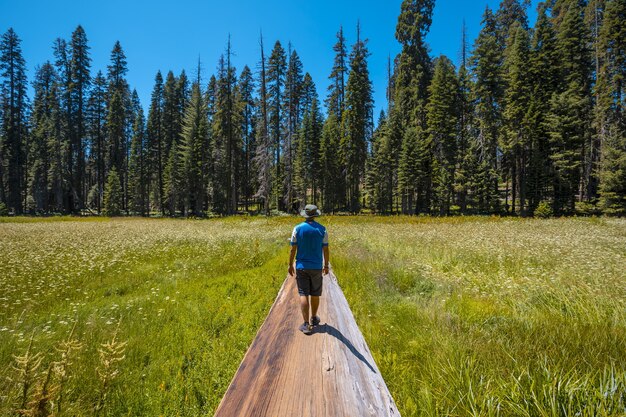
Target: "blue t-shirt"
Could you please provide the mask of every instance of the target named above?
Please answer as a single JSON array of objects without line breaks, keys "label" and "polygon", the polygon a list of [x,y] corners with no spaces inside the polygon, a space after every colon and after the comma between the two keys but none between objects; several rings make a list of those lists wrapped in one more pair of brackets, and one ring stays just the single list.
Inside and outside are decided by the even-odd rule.
[{"label": "blue t-shirt", "polygon": [[328,235],[325,227],[315,221],[305,222],[299,224],[294,228],[290,242],[291,246],[297,246],[296,263],[296,269],[302,269],[321,270],[323,266],[323,247],[328,245]]}]

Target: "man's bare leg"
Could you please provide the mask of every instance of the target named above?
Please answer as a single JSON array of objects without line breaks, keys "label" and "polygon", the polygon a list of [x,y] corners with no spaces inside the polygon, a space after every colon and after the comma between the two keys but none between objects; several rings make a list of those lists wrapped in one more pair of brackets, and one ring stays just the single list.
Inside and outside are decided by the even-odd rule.
[{"label": "man's bare leg", "polygon": [[[302,314],[304,321],[308,323],[309,321],[309,303],[308,296],[300,296],[300,303]],[[319,301],[318,299],[318,303],[319,305]]]},{"label": "man's bare leg", "polygon": [[317,313],[320,301],[320,297],[318,296],[311,296],[311,304],[312,316],[317,316]]}]

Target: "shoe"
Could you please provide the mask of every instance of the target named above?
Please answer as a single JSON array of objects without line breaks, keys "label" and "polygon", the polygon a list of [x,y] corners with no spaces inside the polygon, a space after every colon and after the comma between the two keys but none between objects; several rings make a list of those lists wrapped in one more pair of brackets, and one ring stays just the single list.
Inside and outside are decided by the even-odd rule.
[{"label": "shoe", "polygon": [[303,332],[306,335],[310,335],[312,332],[312,327],[308,322],[304,322],[299,328],[299,330]]},{"label": "shoe", "polygon": [[311,319],[311,325],[314,326],[318,326],[320,323],[320,317],[318,316],[313,316]]}]

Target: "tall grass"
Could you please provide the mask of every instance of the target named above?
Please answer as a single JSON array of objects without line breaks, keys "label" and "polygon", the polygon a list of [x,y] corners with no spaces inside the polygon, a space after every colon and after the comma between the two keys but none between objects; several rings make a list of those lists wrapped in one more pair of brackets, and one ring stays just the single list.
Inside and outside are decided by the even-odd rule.
[{"label": "tall grass", "polygon": [[[605,219],[522,220],[490,218],[444,218],[322,217],[331,235],[331,262],[363,332],[403,416],[567,416],[626,415],[626,221]],[[286,273],[287,241],[296,218],[252,219],[232,218],[206,221],[121,219],[75,220],[0,220],[0,415],[114,416],[121,415],[212,415],[248,347],[268,311]]]},{"label": "tall grass", "polygon": [[[37,398],[36,388],[49,378],[49,386],[60,388],[51,391],[50,400],[42,404],[48,413],[71,416],[116,415],[210,415],[219,402],[247,348],[268,311],[284,277],[285,240],[289,233],[264,220],[236,221],[156,221],[123,219],[104,222],[48,222],[6,223],[0,226],[0,379],[0,416],[30,412],[28,405]],[[38,367],[21,365],[24,370],[20,375],[18,358],[27,355]]]},{"label": "tall grass", "polygon": [[340,223],[330,229],[335,231],[334,267],[354,312],[403,416],[423,415],[494,416],[626,416],[626,222],[619,220],[558,219],[550,221],[475,219],[399,223],[382,219],[376,222]]}]

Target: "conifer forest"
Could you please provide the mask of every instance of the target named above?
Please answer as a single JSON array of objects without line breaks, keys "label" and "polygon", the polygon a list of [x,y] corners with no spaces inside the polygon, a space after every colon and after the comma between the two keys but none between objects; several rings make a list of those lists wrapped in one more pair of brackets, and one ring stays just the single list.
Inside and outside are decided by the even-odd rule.
[{"label": "conifer forest", "polygon": [[[473,44],[457,38],[461,55],[457,66],[448,56],[430,56],[427,41],[435,0],[403,0],[394,33],[402,52],[388,60],[387,110],[374,115],[367,35],[359,26],[338,28],[329,78],[317,86],[298,56],[297,46],[259,37],[258,60],[240,68],[233,67],[230,40],[209,79],[193,73],[165,71],[147,75],[155,78],[150,103],[140,103],[138,95],[125,78],[129,64],[120,41],[113,46],[107,68],[92,68],[88,34],[78,25],[69,38],[54,39],[49,61],[39,63],[32,79],[28,79],[19,36],[11,27],[0,37],[0,214],[89,214],[159,216],[198,216],[285,212],[294,213],[310,202],[319,205],[323,212],[450,215],[457,214],[505,214],[525,216],[588,214],[625,215],[626,207],[626,0],[549,0],[539,5],[535,24],[529,25],[527,0],[503,0],[497,10],[484,9],[480,33]],[[355,42],[348,45],[344,33],[353,30]]]}]

